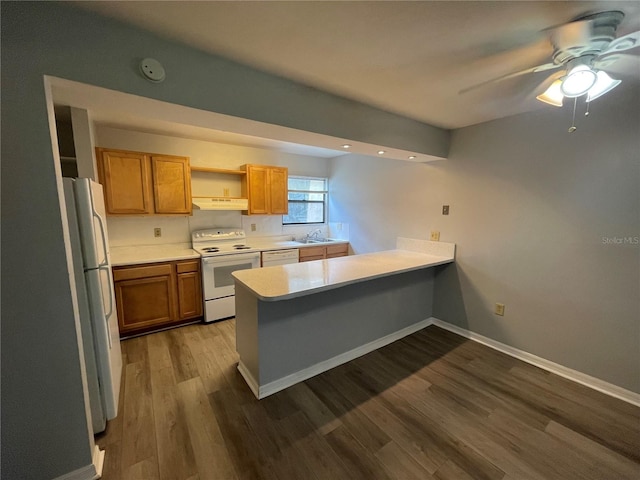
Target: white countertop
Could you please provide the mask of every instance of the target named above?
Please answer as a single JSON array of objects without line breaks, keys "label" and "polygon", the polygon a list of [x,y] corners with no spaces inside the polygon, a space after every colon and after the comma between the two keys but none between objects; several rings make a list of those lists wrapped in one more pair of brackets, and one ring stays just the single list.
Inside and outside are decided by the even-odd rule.
[{"label": "white countertop", "polygon": [[[192,249],[190,243],[179,243],[177,244],[143,245],[110,247],[110,250],[112,266],[118,266],[151,263],[186,259],[193,258],[198,258],[201,256]],[[249,238],[247,242],[253,247],[262,251],[286,249],[291,248],[300,248],[348,243],[348,240],[333,240],[329,242],[315,243],[304,244],[296,241],[279,239],[277,240],[271,240],[267,237],[261,237],[252,242]]]},{"label": "white countertop", "polygon": [[180,260],[195,258],[200,258],[200,255],[192,249],[190,243],[180,243],[178,244],[146,245],[132,246],[110,247],[110,253],[112,266],[119,266]]},{"label": "white countertop", "polygon": [[345,286],[351,284],[387,276],[454,262],[454,248],[451,253],[437,254],[423,253],[414,251],[398,249],[387,251],[293,264],[255,269],[237,271],[232,273],[236,280],[253,292],[260,300],[267,301],[285,300]]}]

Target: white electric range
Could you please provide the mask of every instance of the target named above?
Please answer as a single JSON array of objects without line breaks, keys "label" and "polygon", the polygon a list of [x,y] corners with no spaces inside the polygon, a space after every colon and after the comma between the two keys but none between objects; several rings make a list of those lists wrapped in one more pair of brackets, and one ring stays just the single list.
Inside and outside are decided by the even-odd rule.
[{"label": "white electric range", "polygon": [[219,228],[196,231],[192,232],[192,248],[202,256],[202,277],[205,313],[204,322],[210,322],[235,316],[235,288],[234,279],[231,274],[233,271],[260,267],[260,250],[247,245],[246,236],[243,230],[231,228]]}]

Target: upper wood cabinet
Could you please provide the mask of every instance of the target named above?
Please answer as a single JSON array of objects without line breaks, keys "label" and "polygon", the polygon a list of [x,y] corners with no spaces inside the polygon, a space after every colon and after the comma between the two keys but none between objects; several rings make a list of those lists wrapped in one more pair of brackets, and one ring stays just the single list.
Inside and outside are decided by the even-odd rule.
[{"label": "upper wood cabinet", "polygon": [[191,182],[189,163],[189,159],[185,157],[179,157],[154,155],[150,157],[153,175],[153,185],[155,212],[158,214],[185,214],[190,215],[192,211]]},{"label": "upper wood cabinet", "polygon": [[272,214],[279,214],[286,215],[288,212],[288,169],[280,167],[270,167],[268,172],[270,189],[270,210]]},{"label": "upper wood cabinet", "polygon": [[100,180],[103,185],[107,213],[116,215],[133,214],[153,214],[152,199],[150,193],[150,166],[148,160],[144,154],[124,151],[110,151],[98,149],[98,163]]},{"label": "upper wood cabinet", "polygon": [[104,187],[106,210],[109,215],[150,215],[154,214],[171,215],[190,215],[192,211],[190,170],[188,157],[170,156],[127,151],[97,148],[98,168],[100,180]]},{"label": "upper wood cabinet", "polygon": [[248,198],[249,204],[248,214],[288,214],[288,169],[284,167],[279,167],[259,165],[245,165],[246,174],[242,181],[242,194]]}]

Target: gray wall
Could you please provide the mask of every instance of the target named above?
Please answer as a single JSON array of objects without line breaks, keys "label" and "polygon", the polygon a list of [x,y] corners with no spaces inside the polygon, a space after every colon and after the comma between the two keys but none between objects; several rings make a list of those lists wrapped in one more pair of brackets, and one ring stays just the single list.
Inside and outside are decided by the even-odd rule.
[{"label": "gray wall", "polygon": [[[449,132],[391,114],[268,75],[55,2],[1,2],[2,87],[2,478],[36,479],[53,477],[90,464],[90,447],[80,373],[78,349],[63,236],[59,195],[60,179],[54,165],[42,75],[50,75],[179,104],[275,124],[436,155],[447,155]],[[136,66],[143,57],[156,57],[167,69],[167,81],[154,85],[141,77]]]},{"label": "gray wall", "polygon": [[[247,321],[248,326],[238,327],[238,350],[244,363],[245,352],[249,354],[247,367],[261,386],[278,380],[390,335],[431,317],[433,308],[434,268],[428,268],[380,278],[318,293],[281,301],[257,301],[257,312],[246,309],[238,313],[238,325]],[[256,312],[258,317],[257,332],[252,329]],[[257,344],[251,344],[253,334],[258,336]],[[245,289],[240,289],[242,295],[253,296]]]},{"label": "gray wall", "polygon": [[[352,248],[357,253],[393,248],[396,236],[427,238],[431,230],[440,230],[442,241],[457,243],[456,263],[441,269],[436,278],[434,316],[448,322],[630,390],[640,393],[640,244],[640,112],[640,91],[621,87],[592,103],[590,117],[579,115],[577,132],[566,133],[571,121],[571,105],[561,109],[552,108],[454,131],[449,159],[421,166],[362,157],[332,159],[331,188],[331,221],[350,223]],[[496,301],[507,305],[504,318],[492,314]],[[443,203],[452,206],[450,216],[440,215]]]}]

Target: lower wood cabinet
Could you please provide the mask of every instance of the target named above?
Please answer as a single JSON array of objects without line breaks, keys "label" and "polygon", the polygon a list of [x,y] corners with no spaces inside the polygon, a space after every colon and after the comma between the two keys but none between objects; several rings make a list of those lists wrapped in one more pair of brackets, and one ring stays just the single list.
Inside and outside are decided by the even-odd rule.
[{"label": "lower wood cabinet", "polygon": [[119,327],[121,337],[128,336],[191,321],[202,316],[203,303],[201,282],[200,261],[196,259],[161,263],[114,267],[113,272]]},{"label": "lower wood cabinet", "polygon": [[202,316],[203,312],[203,304],[202,285],[200,269],[200,260],[191,262],[181,262],[176,264],[177,274],[178,306],[178,317],[182,320]]},{"label": "lower wood cabinet", "polygon": [[342,243],[333,245],[308,247],[300,248],[299,253],[299,262],[311,261],[315,260],[339,257],[344,256],[348,256],[349,243]]},{"label": "lower wood cabinet", "polygon": [[330,245],[326,246],[326,258],[333,258],[337,257],[348,256],[348,252],[349,244],[347,243],[341,243],[343,244]]}]

